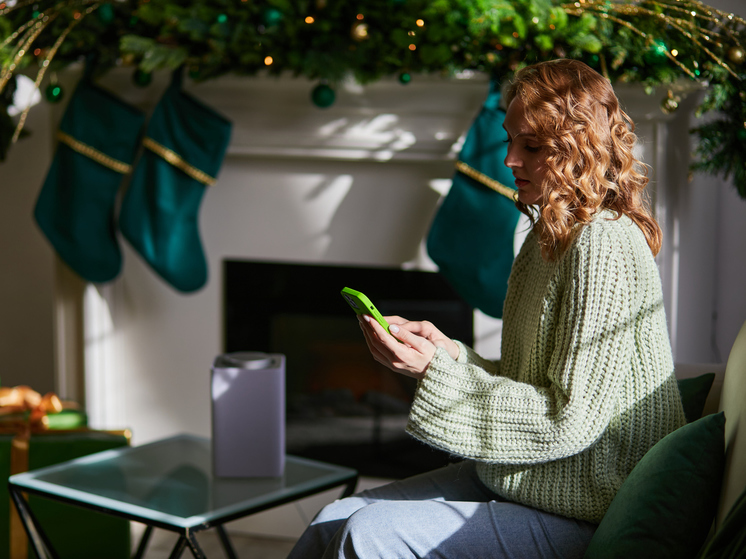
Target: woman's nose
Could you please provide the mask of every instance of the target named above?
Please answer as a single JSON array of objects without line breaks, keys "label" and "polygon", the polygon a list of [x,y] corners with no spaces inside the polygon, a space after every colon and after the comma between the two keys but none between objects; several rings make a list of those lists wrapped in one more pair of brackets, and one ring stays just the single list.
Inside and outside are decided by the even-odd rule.
[{"label": "woman's nose", "polygon": [[511,168],[520,166],[520,161],[515,155],[514,150],[509,147],[505,158],[504,163],[507,167]]}]

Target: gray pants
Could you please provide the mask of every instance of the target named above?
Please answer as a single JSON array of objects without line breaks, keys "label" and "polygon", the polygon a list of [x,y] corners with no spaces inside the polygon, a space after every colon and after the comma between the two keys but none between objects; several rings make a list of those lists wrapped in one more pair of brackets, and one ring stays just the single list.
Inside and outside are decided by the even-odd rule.
[{"label": "gray pants", "polygon": [[484,558],[548,558],[581,559],[595,531],[596,524],[563,517],[504,500],[485,487],[477,477],[473,463],[467,461],[366,491],[335,502],[322,509],[301,537],[288,559],[331,559]]}]

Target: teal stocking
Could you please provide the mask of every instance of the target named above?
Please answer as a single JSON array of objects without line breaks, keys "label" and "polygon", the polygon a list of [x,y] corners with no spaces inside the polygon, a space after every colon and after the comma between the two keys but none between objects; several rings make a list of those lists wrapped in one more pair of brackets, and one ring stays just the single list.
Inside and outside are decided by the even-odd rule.
[{"label": "teal stocking", "polygon": [[143,145],[144,149],[122,203],[118,224],[123,235],[156,273],[178,291],[190,292],[201,288],[207,282],[208,268],[198,229],[198,216],[200,204],[206,187],[213,183],[224,157],[230,137],[231,123],[213,110],[181,90],[181,72],[174,72],[174,78],[156,107],[149,122]]},{"label": "teal stocking", "polygon": [[63,116],[58,133],[58,146],[34,210],[34,217],[40,228],[61,258],[81,277],[90,282],[106,282],[115,278],[121,270],[122,259],[114,224],[114,209],[117,192],[125,174],[129,172],[137,150],[139,135],[145,119],[141,112],[91,84],[87,76],[79,83]]},{"label": "teal stocking", "polygon": [[[454,176],[452,186],[437,212],[428,234],[427,245],[428,254],[439,267],[440,272],[470,305],[493,317],[501,318],[508,280],[514,257],[513,250],[514,233],[520,215],[512,200],[459,171]],[[503,163],[507,150],[507,135],[502,126],[506,112],[499,108],[500,92],[497,82],[492,82],[489,94],[480,112],[468,133],[458,160],[492,180],[508,185],[513,183],[512,173]]]}]

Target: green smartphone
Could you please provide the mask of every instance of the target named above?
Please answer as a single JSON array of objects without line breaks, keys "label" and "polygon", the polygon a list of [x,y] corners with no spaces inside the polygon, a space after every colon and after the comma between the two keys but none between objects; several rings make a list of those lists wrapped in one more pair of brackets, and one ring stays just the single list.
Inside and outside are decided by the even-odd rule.
[{"label": "green smartphone", "polygon": [[347,287],[340,290],[343,297],[354,311],[357,315],[370,314],[390,335],[389,325],[367,296],[360,292]]}]

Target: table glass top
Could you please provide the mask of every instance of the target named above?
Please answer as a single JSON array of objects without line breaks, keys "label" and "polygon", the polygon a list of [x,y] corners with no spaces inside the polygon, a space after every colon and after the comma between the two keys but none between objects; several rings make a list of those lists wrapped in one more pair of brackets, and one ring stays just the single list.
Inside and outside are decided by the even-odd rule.
[{"label": "table glass top", "polygon": [[145,445],[106,451],[45,468],[11,476],[10,482],[19,487],[95,506],[141,519],[159,522],[177,527],[190,527],[243,513],[248,514],[254,509],[300,496],[326,486],[340,485],[356,477],[356,472],[351,469],[287,455],[283,477],[273,478],[217,478],[213,476],[210,439],[188,435],[180,435]]}]

